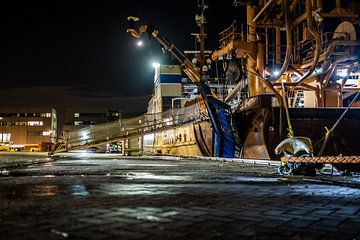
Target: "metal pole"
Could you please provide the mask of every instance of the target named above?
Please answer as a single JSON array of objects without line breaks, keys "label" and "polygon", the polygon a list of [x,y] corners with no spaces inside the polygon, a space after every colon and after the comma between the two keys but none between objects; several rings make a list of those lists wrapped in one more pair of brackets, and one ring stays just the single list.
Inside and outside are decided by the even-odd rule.
[{"label": "metal pole", "polygon": [[268,29],[266,26],[265,31],[265,63],[268,64],[269,60],[269,55],[268,57],[269,51],[269,44],[268,33]]},{"label": "metal pole", "polygon": [[[255,14],[255,8],[249,4],[247,6],[247,25],[248,29],[247,34],[247,41],[255,43],[256,41],[256,33],[255,31],[256,25],[253,21]],[[260,86],[259,81],[255,75],[249,73],[248,78],[249,92],[250,96],[254,96],[259,95],[259,94],[258,90],[260,89],[259,84]],[[254,70],[256,67],[256,62],[255,62],[248,58],[247,69],[248,72],[251,72],[253,68]]]},{"label": "metal pole", "polygon": [[276,64],[280,64],[281,52],[281,36],[280,27],[276,26],[278,27],[275,27],[276,33],[276,47],[275,45],[276,51]]}]

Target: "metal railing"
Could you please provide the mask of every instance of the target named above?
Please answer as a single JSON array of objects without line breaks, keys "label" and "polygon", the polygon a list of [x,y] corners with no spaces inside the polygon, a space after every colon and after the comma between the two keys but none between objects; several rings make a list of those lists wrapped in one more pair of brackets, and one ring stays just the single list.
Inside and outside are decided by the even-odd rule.
[{"label": "metal railing", "polygon": [[223,47],[230,43],[232,41],[236,39],[243,39],[244,41],[246,34],[246,32],[249,32],[249,30],[245,28],[243,24],[240,24],[236,21],[234,21],[230,26],[221,32],[219,34],[220,40],[219,40],[221,48],[222,47]]},{"label": "metal railing", "polygon": [[[304,40],[295,44],[294,47],[295,59],[297,63],[302,64],[311,61],[314,57],[314,52],[315,40]],[[347,40],[351,39],[349,33],[343,32],[326,32],[321,35],[321,54],[322,54],[327,51],[330,44],[335,40]]]},{"label": "metal railing", "polygon": [[65,132],[63,134],[61,146],[57,151],[85,148],[94,145],[115,141],[118,139],[128,138],[134,136],[139,136],[177,126],[191,122],[208,118],[207,114],[201,111],[199,104],[196,104],[191,106],[177,109],[172,109],[167,111],[154,114],[145,114],[138,117],[122,119],[112,122],[88,126],[77,130]]}]

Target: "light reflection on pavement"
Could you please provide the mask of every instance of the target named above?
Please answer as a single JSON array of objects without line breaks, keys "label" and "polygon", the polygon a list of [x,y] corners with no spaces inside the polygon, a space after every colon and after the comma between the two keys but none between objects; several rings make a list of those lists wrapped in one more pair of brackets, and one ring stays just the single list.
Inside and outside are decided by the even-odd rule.
[{"label": "light reflection on pavement", "polygon": [[358,176],[327,176],[305,177],[300,176],[286,177],[278,176],[275,166],[260,166],[208,161],[183,160],[177,161],[150,159],[133,159],[93,156],[88,154],[79,159],[75,156],[28,159],[22,157],[14,167],[8,167],[9,161],[0,170],[5,171],[7,175],[0,175],[0,239],[49,239],[56,238],[103,239],[206,239],[266,239],[270,236],[275,239],[357,239],[360,235],[360,182]]}]

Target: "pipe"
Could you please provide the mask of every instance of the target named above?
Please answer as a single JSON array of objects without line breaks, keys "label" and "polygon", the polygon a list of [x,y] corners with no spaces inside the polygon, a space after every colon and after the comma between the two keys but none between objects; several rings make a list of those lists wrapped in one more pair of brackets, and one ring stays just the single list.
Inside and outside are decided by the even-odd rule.
[{"label": "pipe", "polygon": [[292,51],[292,34],[290,20],[290,12],[289,7],[288,0],[283,0],[283,4],[285,13],[285,17],[286,37],[287,47],[285,59],[281,68],[279,71],[279,75],[266,79],[266,80],[270,82],[274,82],[278,80],[283,74],[287,69],[289,65],[291,56],[292,54],[291,49]]},{"label": "pipe", "polygon": [[268,29],[269,28],[265,27],[265,64],[267,65],[269,61],[269,42],[268,33]]},{"label": "pipe", "polygon": [[259,78],[276,96],[276,98],[277,98],[280,105],[281,106],[283,106],[282,97],[275,89],[273,85],[269,80],[264,78],[261,74],[256,71],[257,70],[251,69],[253,70],[248,73],[251,74],[252,74]]},{"label": "pipe", "polygon": [[281,36],[280,27],[276,26],[278,27],[275,27],[275,60],[276,64],[280,64],[281,56]]},{"label": "pipe", "polygon": [[322,82],[322,88],[326,88],[328,84],[330,79],[334,72],[336,68],[336,64],[333,64],[327,72]]},{"label": "pipe", "polygon": [[[283,64],[279,72],[280,72],[279,76],[266,79],[259,73],[258,74],[256,70],[255,72],[253,66],[249,66],[249,63],[248,66],[250,71],[249,72],[261,79],[264,84],[275,94],[279,101],[280,105],[282,105],[282,98],[280,94],[273,88],[272,83],[278,80],[288,68],[290,61],[292,46],[292,36],[290,26],[291,26],[290,21],[290,16],[288,0],[283,0],[284,9],[285,13],[285,24],[287,31],[286,30],[287,49],[285,59]],[[238,84],[233,90],[225,99],[226,103],[230,101],[237,93],[241,88],[240,85],[240,81]]]},{"label": "pipe", "polygon": [[[300,0],[294,0],[290,5],[290,13],[294,11],[295,8],[299,1]],[[282,11],[279,15],[280,19],[281,18],[283,17],[283,13]]]},{"label": "pipe", "polygon": [[343,88],[347,81],[351,73],[354,69],[354,65],[352,64],[349,68],[347,72],[347,74],[343,79],[341,83],[341,87]]},{"label": "pipe", "polygon": [[253,23],[256,23],[257,21],[265,11],[273,2],[275,0],[269,0],[265,5],[258,13],[253,19],[253,21],[252,19]]},{"label": "pipe", "polygon": [[329,44],[328,49],[325,53],[325,57],[324,60],[330,59],[329,58],[330,56],[336,46],[340,45],[353,46],[360,45],[360,41],[352,40],[336,40]]},{"label": "pipe", "polygon": [[[360,41],[352,40],[336,40],[329,44],[325,53],[321,54],[320,59],[320,61],[324,61],[329,60],[331,55],[334,51],[335,47],[344,45],[345,46],[355,46],[360,45]],[[300,66],[299,69],[303,69],[308,67],[311,64],[307,63]],[[343,56],[345,56],[348,58],[352,58],[351,57],[349,54],[347,54]],[[348,59],[350,60],[352,59]]]},{"label": "pipe", "polygon": [[306,21],[306,18],[307,14],[305,13],[301,15],[292,22],[291,29],[292,29],[296,26],[303,22],[305,19]]},{"label": "pipe", "polygon": [[291,3],[290,8],[290,12],[292,12],[295,8],[299,1],[300,0],[295,0]]},{"label": "pipe", "polygon": [[359,14],[345,13],[321,13],[321,16],[324,18],[344,18],[342,17],[351,18],[359,18]]},{"label": "pipe", "polygon": [[242,86],[241,81],[239,81],[239,82],[235,87],[226,97],[224,101],[226,103],[227,103],[236,96],[236,94],[240,91]]},{"label": "pipe", "polygon": [[268,14],[265,15],[262,22],[264,22],[265,23],[268,19],[270,15],[274,9],[276,5],[276,2],[274,2],[271,6],[268,11]]},{"label": "pipe", "polygon": [[337,9],[341,8],[341,0],[336,0],[336,8],[339,8]]},{"label": "pipe", "polygon": [[[290,16],[288,0],[283,0],[284,9],[285,13],[285,23],[287,31],[286,30],[287,46],[286,56],[278,77],[273,77],[266,79],[259,73],[255,70],[254,72],[254,67],[248,65],[249,74],[252,74],[261,79],[264,84],[275,94],[278,100],[280,105],[282,105],[282,98],[280,94],[273,88],[272,82],[274,82],[279,79],[282,75],[287,69],[289,65],[290,61],[292,45],[292,36],[290,28]],[[240,81],[235,88],[233,90],[225,99],[226,103],[230,101],[237,93],[241,88],[240,83]],[[249,75],[248,78],[249,80]]]},{"label": "pipe", "polygon": [[315,40],[315,45],[316,43],[315,50],[315,54],[314,58],[312,62],[312,65],[307,73],[295,83],[298,85],[303,83],[314,71],[318,63],[320,55],[321,45],[321,37],[320,35],[314,27],[312,21],[312,9],[311,0],[306,0],[306,7],[307,19],[308,29],[310,33],[314,36]]},{"label": "pipe", "polygon": [[317,0],[317,8],[323,9],[322,8],[322,0]]}]

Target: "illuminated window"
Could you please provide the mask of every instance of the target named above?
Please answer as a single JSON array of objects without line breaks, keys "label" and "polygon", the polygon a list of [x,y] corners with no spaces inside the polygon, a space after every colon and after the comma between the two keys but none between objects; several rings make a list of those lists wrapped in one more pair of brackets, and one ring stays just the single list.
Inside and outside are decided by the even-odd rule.
[{"label": "illuminated window", "polygon": [[50,136],[52,131],[43,131],[42,134],[42,136]]},{"label": "illuminated window", "polygon": [[348,74],[348,69],[341,68],[336,70],[336,75],[340,77],[346,77]]},{"label": "illuminated window", "polygon": [[43,126],[43,121],[28,121],[27,124],[29,126]]},{"label": "illuminated window", "polygon": [[0,133],[0,142],[10,142],[11,134],[9,133]]},{"label": "illuminated window", "polygon": [[46,117],[47,118],[51,117],[51,113],[41,113],[41,117]]},{"label": "illuminated window", "polygon": [[80,117],[80,113],[74,113],[74,117]]},{"label": "illuminated window", "polygon": [[83,125],[83,121],[74,121],[74,125]]}]

